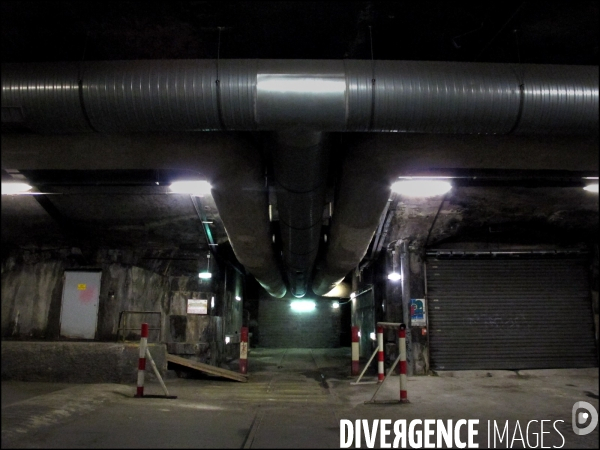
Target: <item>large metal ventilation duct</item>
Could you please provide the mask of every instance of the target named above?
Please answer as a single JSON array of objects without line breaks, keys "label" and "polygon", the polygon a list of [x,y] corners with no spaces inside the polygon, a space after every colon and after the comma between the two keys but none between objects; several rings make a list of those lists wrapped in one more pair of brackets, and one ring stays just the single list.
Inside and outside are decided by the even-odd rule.
[{"label": "large metal ventilation duct", "polygon": [[328,60],[150,60],[70,63],[3,64],[1,69],[2,91],[2,124],[18,124],[33,131],[45,133],[65,133],[95,131],[104,133],[137,132],[229,130],[279,130],[299,126],[320,131],[388,131],[430,133],[502,134],[513,133],[598,133],[598,66],[521,65],[482,63]]},{"label": "large metal ventilation duct", "polygon": [[290,290],[293,296],[301,298],[305,295],[319,248],[322,220],[326,193],[328,160],[324,143],[323,133],[302,129],[291,129],[275,133],[272,156],[280,226],[283,258]]},{"label": "large metal ventilation duct", "polygon": [[286,289],[273,251],[268,213],[268,199],[264,189],[264,173],[258,148],[248,137],[230,133],[164,133],[160,134],[119,135],[81,134],[47,136],[35,134],[3,134],[1,140],[2,149],[1,156],[3,168],[14,168],[24,170],[81,170],[170,169],[184,170],[200,179],[211,181],[212,194],[236,257],[270,295],[280,298],[286,294]]},{"label": "large metal ventilation duct", "polygon": [[[171,60],[167,61],[120,61],[76,63],[2,64],[2,128],[22,128],[42,133],[70,133],[92,131],[104,133],[134,132],[232,130],[284,130],[300,127],[316,131],[350,131],[467,134],[598,134],[598,66],[521,65],[482,63],[328,60]],[[339,201],[335,208],[334,221],[344,225],[338,217]],[[357,196],[364,197],[368,193],[355,191]],[[331,232],[330,241],[336,238]]]},{"label": "large metal ventilation duct", "polygon": [[526,136],[428,135],[421,134],[401,135],[394,133],[357,133],[343,136],[348,143],[330,230],[327,250],[324,259],[318,262],[311,289],[319,296],[327,293],[358,265],[365,255],[379,223],[380,217],[391,194],[389,185],[400,176],[433,175],[451,175],[458,170],[479,170],[484,169],[558,171],[553,173],[578,172],[597,172],[600,163],[598,136],[552,136],[546,135]]}]

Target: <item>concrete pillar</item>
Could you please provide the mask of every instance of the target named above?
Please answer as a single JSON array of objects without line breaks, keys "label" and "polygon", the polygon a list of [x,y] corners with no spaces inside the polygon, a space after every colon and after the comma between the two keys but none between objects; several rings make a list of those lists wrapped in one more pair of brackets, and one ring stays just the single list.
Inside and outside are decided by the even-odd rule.
[{"label": "concrete pillar", "polygon": [[[416,326],[412,323],[409,330],[411,337],[412,366],[414,375],[426,375],[429,368],[428,335],[428,326]],[[422,256],[422,252],[418,249],[413,249],[408,252],[409,257],[410,275],[410,295],[411,299],[425,299],[425,277],[424,262]],[[427,308],[425,313],[428,313]]]},{"label": "concrete pillar", "polygon": [[393,322],[402,322],[406,324],[407,373],[409,376],[427,374],[429,367],[428,340],[428,327],[414,326],[411,322],[411,299],[425,299],[425,274],[423,260],[418,249],[409,249],[408,241],[398,242],[396,251],[399,256],[402,280],[399,284],[401,289],[394,287],[388,289],[390,299],[394,300],[394,296],[401,298],[401,312],[394,313],[390,307],[390,314],[386,314],[386,320]]},{"label": "concrete pillar", "polygon": [[408,246],[406,241],[399,242],[400,264],[402,277],[402,322],[406,324],[407,328],[406,339],[406,353],[407,373],[408,377],[414,375],[414,370],[412,350],[412,337],[410,321],[411,280],[410,261],[410,256],[408,250]]}]

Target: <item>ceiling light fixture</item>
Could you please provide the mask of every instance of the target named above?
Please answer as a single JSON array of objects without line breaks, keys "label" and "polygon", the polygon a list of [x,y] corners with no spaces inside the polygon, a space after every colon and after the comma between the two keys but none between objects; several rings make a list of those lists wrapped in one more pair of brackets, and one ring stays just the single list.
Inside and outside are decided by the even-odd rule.
[{"label": "ceiling light fixture", "polygon": [[212,185],[207,181],[203,180],[182,180],[178,181],[173,181],[170,186],[171,193],[182,194],[186,194],[201,197],[211,194]]},{"label": "ceiling light fixture", "polygon": [[388,279],[392,281],[397,281],[401,279],[402,278],[401,274],[398,273],[394,271],[388,274]]},{"label": "ceiling light fixture", "polygon": [[392,272],[389,273],[387,278],[392,281],[396,282],[402,279],[402,275],[400,273],[396,272],[395,255],[395,250],[392,250]]},{"label": "ceiling light fixture", "polygon": [[202,279],[208,279],[212,278],[212,274],[210,271],[210,253],[208,253],[207,256],[207,270],[199,273],[199,278]]},{"label": "ceiling light fixture", "polygon": [[392,192],[408,197],[429,197],[442,195],[451,190],[452,186],[450,182],[439,179],[418,179],[408,178],[392,183],[391,188]]},{"label": "ceiling light fixture", "polygon": [[15,195],[19,194],[26,193],[33,187],[25,183],[15,182],[1,182],[1,195]]}]

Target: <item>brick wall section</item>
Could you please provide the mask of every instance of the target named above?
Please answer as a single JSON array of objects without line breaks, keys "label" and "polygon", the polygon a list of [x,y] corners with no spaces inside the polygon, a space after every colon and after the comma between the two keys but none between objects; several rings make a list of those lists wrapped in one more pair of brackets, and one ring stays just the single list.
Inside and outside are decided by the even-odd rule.
[{"label": "brick wall section", "polygon": [[302,313],[291,311],[290,302],[297,299],[279,299],[262,297],[259,301],[258,322],[258,336],[252,336],[258,340],[254,343],[259,347],[276,348],[331,348],[340,347],[340,334],[341,318],[340,309],[333,309],[331,305],[334,299],[317,299],[315,311]]}]

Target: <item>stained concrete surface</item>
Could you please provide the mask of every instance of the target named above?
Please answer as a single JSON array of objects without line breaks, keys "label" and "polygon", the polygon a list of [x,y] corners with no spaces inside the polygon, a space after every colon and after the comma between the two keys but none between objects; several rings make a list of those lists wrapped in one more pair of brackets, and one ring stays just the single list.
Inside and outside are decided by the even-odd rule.
[{"label": "stained concrete surface", "polygon": [[2,389],[2,394],[0,398],[2,408],[11,404],[26,400],[32,397],[43,395],[71,387],[75,386],[71,383],[45,382],[21,382],[15,381],[13,382],[2,383],[2,387],[6,386],[6,389]]},{"label": "stained concrete surface", "polygon": [[[2,383],[2,448],[340,448],[340,420],[407,419],[479,419],[475,441],[482,448],[487,448],[487,421],[495,420],[501,428],[508,422],[511,438],[518,420],[523,433],[528,422],[537,419],[530,431],[542,420],[555,421],[556,428],[546,426],[543,447],[598,448],[598,427],[587,436],[578,436],[571,430],[571,408],[576,401],[586,401],[598,409],[598,369],[582,369],[523,371],[464,371],[408,378],[409,403],[368,403],[379,385],[373,384],[350,385],[357,378],[349,376],[350,349],[257,349],[250,350],[249,383],[240,383],[199,374],[187,379],[169,378],[165,380],[169,393],[178,399],[150,398],[134,398],[136,384],[67,384],[6,381]],[[399,378],[391,375],[378,392],[376,401],[396,401],[399,396]],[[162,395],[161,385],[154,381],[146,383],[145,394]],[[374,372],[370,370],[363,381],[374,381]],[[506,441],[496,444],[495,448],[507,448]],[[520,441],[515,441],[513,448],[523,447]],[[374,447],[381,447],[378,435]],[[393,443],[394,432],[386,442]],[[367,448],[363,435],[361,447]]]},{"label": "stained concrete surface", "polygon": [[[3,340],[1,348],[1,376],[3,380],[46,382],[97,383],[135,383],[137,379],[137,368],[139,356],[139,343],[126,343],[55,341],[13,341]],[[166,345],[149,343],[148,348],[159,371],[164,374],[167,370]],[[151,368],[147,376],[152,380],[156,380]]]}]

